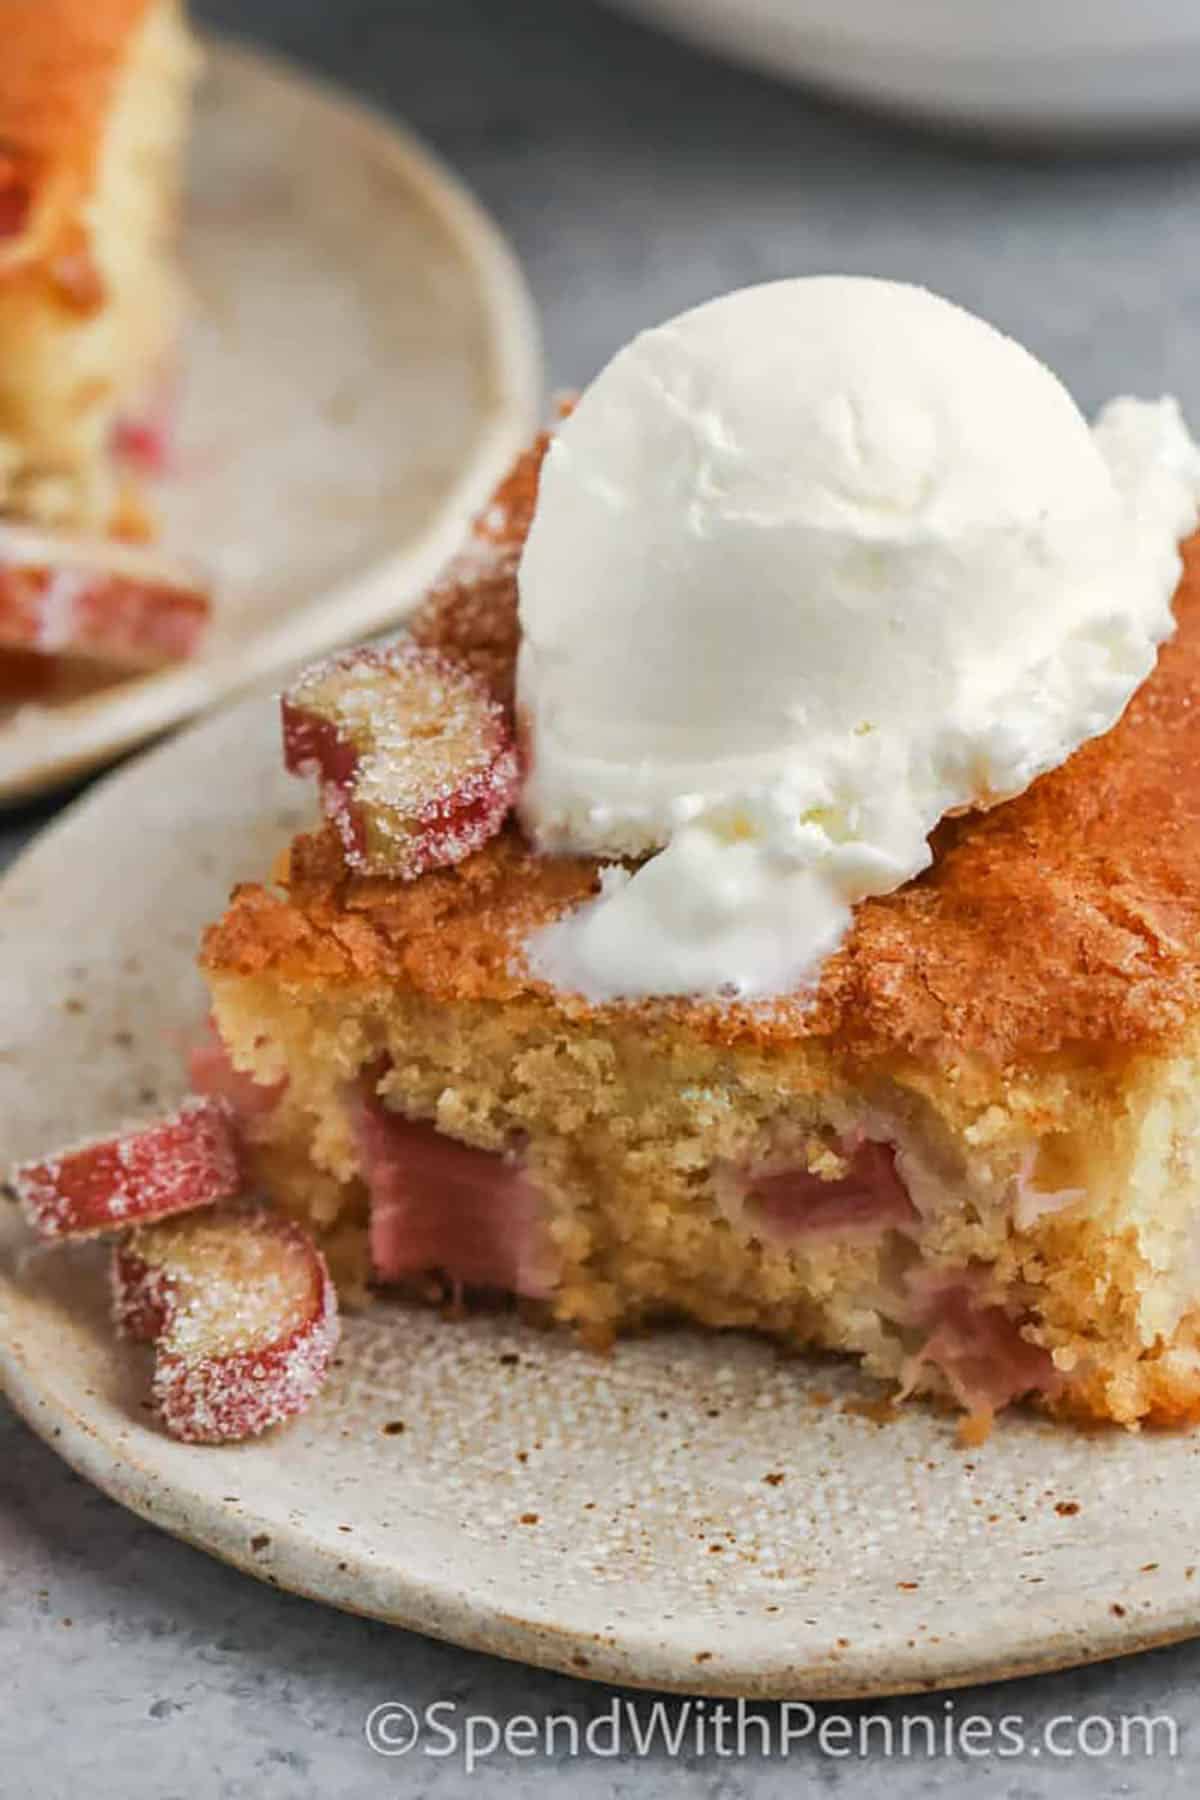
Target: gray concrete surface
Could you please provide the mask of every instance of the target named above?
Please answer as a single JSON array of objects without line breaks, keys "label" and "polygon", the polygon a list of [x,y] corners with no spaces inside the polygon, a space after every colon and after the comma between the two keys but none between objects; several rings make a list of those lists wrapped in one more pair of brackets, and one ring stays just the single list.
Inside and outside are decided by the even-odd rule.
[{"label": "gray concrete surface", "polygon": [[[525,261],[544,314],[551,380],[579,383],[635,328],[733,284],[796,272],[844,268],[925,280],[1011,329],[1056,366],[1090,408],[1115,391],[1176,391],[1200,421],[1200,270],[1192,246],[1200,205],[1200,156],[1187,152],[1134,159],[1008,158],[909,136],[708,61],[576,0],[209,0],[198,9],[211,23],[273,44],[407,119],[461,170],[506,228]],[[323,1792],[347,1800],[401,1793],[526,1795],[561,1780],[582,1797],[693,1794],[739,1800],[821,1789],[873,1796],[952,1792],[1033,1800],[1048,1796],[1158,1796],[1191,1791],[1200,1765],[1200,1647],[1183,1647],[1097,1669],[960,1695],[889,1706],[933,1721],[1024,1714],[1028,1745],[1019,1757],[929,1757],[921,1751],[889,1761],[823,1753],[809,1735],[789,1757],[593,1756],[577,1761],[496,1755],[469,1776],[462,1754],[385,1759],[367,1748],[363,1724],[372,1707],[396,1699],[419,1709],[439,1697],[480,1715],[572,1713],[581,1724],[607,1710],[614,1696],[334,1614],[253,1584],[130,1518],[70,1474],[0,1405],[0,1798],[58,1800],[83,1794],[132,1800],[292,1800]],[[1056,1757],[1039,1732],[1056,1715],[1173,1714],[1179,1755],[1135,1753]],[[62,804],[59,796],[2,823],[0,859],[8,856]],[[778,1709],[758,1709],[777,1731]]]}]

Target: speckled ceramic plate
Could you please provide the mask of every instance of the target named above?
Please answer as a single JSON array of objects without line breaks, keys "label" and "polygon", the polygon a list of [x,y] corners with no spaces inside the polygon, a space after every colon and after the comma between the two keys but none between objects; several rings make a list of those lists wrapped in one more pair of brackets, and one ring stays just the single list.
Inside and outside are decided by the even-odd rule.
[{"label": "speckled ceramic plate", "polygon": [[[32,1249],[14,1209],[0,1202],[0,1368],[13,1404],[72,1465],[133,1510],[262,1578],[333,1603],[508,1656],[621,1682],[744,1695],[821,1696],[950,1684],[1101,1658],[1200,1630],[1200,1436],[1085,1434],[1027,1418],[1004,1419],[984,1448],[960,1451],[949,1419],[916,1406],[883,1427],[851,1404],[865,1386],[851,1370],[788,1359],[745,1337],[666,1332],[620,1345],[607,1360],[503,1317],[458,1324],[394,1303],[349,1320],[340,1368],[313,1412],[263,1441],[218,1450],[180,1446],[161,1435],[146,1409],[148,1357],[111,1339],[100,1252]],[[31,1154],[172,1099],[180,1089],[180,1050],[205,1010],[192,958],[197,935],[235,880],[258,874],[302,819],[307,797],[278,770],[274,705],[262,699],[210,720],[101,785],[34,845],[0,888],[0,1109],[4,1159]]]},{"label": "speckled ceramic plate", "polygon": [[216,616],[202,655],[188,664],[49,706],[29,705],[0,722],[0,801],[21,798],[110,757],[219,698],[273,671],[384,626],[419,592],[533,427],[540,405],[540,362],[532,306],[514,261],[492,224],[454,178],[408,134],[347,99],[253,53],[212,47],[198,98],[185,248],[193,305],[181,363],[179,416],[171,472],[155,491],[166,547],[199,565],[216,583]]}]

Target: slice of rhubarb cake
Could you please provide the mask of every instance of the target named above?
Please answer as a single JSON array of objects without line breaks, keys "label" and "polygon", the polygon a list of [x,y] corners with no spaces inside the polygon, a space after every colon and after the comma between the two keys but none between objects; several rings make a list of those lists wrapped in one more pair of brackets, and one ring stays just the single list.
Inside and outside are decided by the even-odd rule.
[{"label": "slice of rhubarb cake", "polygon": [[180,0],[6,0],[0,56],[0,514],[74,528],[105,529],[120,522],[123,450],[137,463],[155,459],[157,431],[153,421],[178,326],[178,279],[174,251],[179,182],[194,58]]},{"label": "slice of rhubarb cake", "polygon": [[[422,651],[380,652],[340,710],[326,690],[293,691],[287,756],[320,774],[327,824],[297,841],[275,882],[241,887],[202,948],[219,1040],[196,1059],[198,1084],[224,1093],[242,1115],[262,1182],[283,1205],[321,1229],[341,1270],[367,1265],[375,1283],[508,1291],[598,1344],[649,1320],[678,1317],[860,1356],[866,1369],[911,1391],[945,1395],[979,1418],[1021,1396],[1073,1417],[1170,1422],[1200,1417],[1200,546],[1193,542],[1176,602],[1178,630],[1118,724],[1008,804],[943,822],[927,874],[861,906],[814,993],[751,1003],[663,998],[597,1005],[534,976],[522,953],[531,931],[598,889],[596,859],[536,855],[512,818],[494,830],[514,785],[500,745],[510,721],[517,628],[515,567],[535,496],[541,446],[523,459],[478,526],[471,550],[415,617],[431,681],[447,689],[446,768],[473,768],[476,788],[439,777],[434,724],[412,700]],[[405,878],[376,871],[369,827],[405,844]],[[420,714],[424,761],[403,771],[405,731]]]},{"label": "slice of rhubarb cake", "polygon": [[147,537],[151,526],[138,478],[163,472],[167,430],[165,398],[180,322],[180,281],[174,241],[194,57],[181,0],[10,0],[1,13],[0,97],[0,706],[31,700],[57,705],[92,691],[103,682],[188,657],[198,649],[210,616],[210,598],[196,574],[123,539]]}]

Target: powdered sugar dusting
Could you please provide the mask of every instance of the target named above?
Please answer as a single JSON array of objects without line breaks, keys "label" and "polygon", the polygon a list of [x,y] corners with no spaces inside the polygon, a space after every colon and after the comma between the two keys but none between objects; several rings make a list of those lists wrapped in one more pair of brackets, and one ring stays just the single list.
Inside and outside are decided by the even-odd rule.
[{"label": "powdered sugar dusting", "polygon": [[115,1245],[110,1265],[111,1306],[113,1322],[119,1336],[135,1341],[156,1342],[166,1328],[173,1297],[173,1286],[170,1274],[164,1266],[142,1261],[129,1247],[127,1241]]},{"label": "powdered sugar dusting", "polygon": [[173,1436],[192,1442],[223,1442],[254,1435],[302,1410],[323,1383],[339,1335],[336,1295],[322,1256],[306,1233],[291,1221],[263,1211],[215,1215],[138,1232],[118,1249],[113,1261],[114,1317],[127,1336],[156,1338],[158,1347],[153,1393],[165,1426]]},{"label": "powdered sugar dusting", "polygon": [[92,1236],[132,1222],[147,1222],[229,1200],[237,1195],[242,1181],[230,1110],[217,1099],[193,1098],[164,1120],[131,1129],[115,1137],[91,1140],[13,1169],[12,1183],[30,1225],[44,1239]]},{"label": "powdered sugar dusting", "polygon": [[430,868],[462,861],[498,831],[515,797],[519,763],[501,709],[471,673],[433,651],[402,641],[384,650],[358,650],[306,670],[283,698],[284,759],[292,770],[320,775],[323,811],[338,832],[349,864],[360,871],[412,878]]},{"label": "powdered sugar dusting", "polygon": [[184,1441],[200,1443],[229,1442],[256,1435],[305,1411],[325,1380],[340,1335],[335,1290],[327,1275],[323,1278],[317,1315],[261,1351],[248,1349],[220,1359],[194,1358],[167,1348],[160,1356],[154,1376],[153,1396],[168,1433]]},{"label": "powdered sugar dusting", "polygon": [[48,572],[42,585],[40,609],[35,619],[33,647],[48,652],[60,651],[70,646],[74,638],[77,604],[88,579],[81,569],[66,568]]},{"label": "powdered sugar dusting", "polygon": [[209,591],[191,572],[153,552],[120,543],[65,536],[0,521],[0,648],[50,654],[69,654],[124,668],[156,665],[189,656],[197,650],[210,616]]}]

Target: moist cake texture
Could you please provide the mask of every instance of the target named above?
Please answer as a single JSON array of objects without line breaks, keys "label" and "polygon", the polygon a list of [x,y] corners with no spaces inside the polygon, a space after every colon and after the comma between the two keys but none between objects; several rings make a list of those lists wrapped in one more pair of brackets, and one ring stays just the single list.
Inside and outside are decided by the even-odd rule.
[{"label": "moist cake texture", "polygon": [[[1116,727],[1005,806],[943,823],[929,872],[896,893],[864,902],[815,992],[752,1005],[663,999],[595,1006],[534,979],[521,957],[527,934],[598,889],[594,859],[536,857],[513,825],[463,864],[408,882],[352,875],[330,830],[300,837],[273,882],[239,888],[202,949],[216,1019],[261,1179],[282,1204],[320,1227],[342,1272],[407,1283],[438,1273],[453,1287],[499,1286],[596,1343],[660,1318],[682,1317],[859,1355],[870,1372],[955,1401],[977,1422],[1017,1397],[1077,1418],[1177,1423],[1200,1417],[1200,546],[1190,543],[1176,603],[1178,630]],[[471,664],[510,707],[517,636],[515,566],[536,493],[540,445],[523,458],[478,526],[473,545],[415,616],[413,635]]]}]

